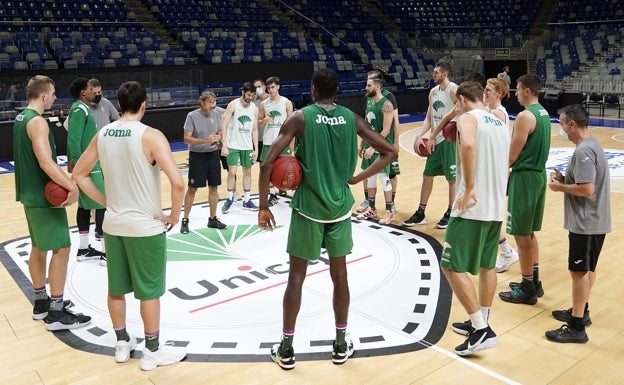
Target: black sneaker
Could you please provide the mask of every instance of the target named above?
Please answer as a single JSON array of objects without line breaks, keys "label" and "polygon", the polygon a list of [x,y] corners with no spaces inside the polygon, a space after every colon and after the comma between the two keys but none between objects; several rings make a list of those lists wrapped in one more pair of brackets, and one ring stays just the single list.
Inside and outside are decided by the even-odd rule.
[{"label": "black sneaker", "polygon": [[499,292],[500,299],[506,302],[520,304],[522,303],[531,305],[535,305],[537,302],[537,295],[535,291],[531,293],[524,291],[521,286],[515,286],[511,291],[507,292]]},{"label": "black sneaker", "polygon": [[345,344],[338,345],[334,340],[332,354],[332,362],[337,365],[345,363],[348,359],[348,358],[352,356],[354,351],[354,346],[352,341],[349,336],[345,336]]},{"label": "black sneaker", "polygon": [[[562,310],[558,310],[552,311],[552,314],[555,319],[564,322],[569,322],[572,315],[572,308],[568,308],[570,309]],[[590,326],[592,323],[589,313],[589,310],[585,310],[587,311],[584,311],[583,320],[583,325],[586,326]]]},{"label": "black sneaker", "polygon": [[426,223],[424,210],[417,210],[411,217],[403,222],[403,225],[409,227],[419,224],[424,224]]},{"label": "black sneaker", "polygon": [[65,330],[79,328],[88,325],[91,321],[91,317],[78,313],[74,313],[65,308],[60,311],[49,311],[47,316],[44,320],[46,325],[46,329],[51,331]]},{"label": "black sneaker", "polygon": [[564,324],[558,329],[550,331],[545,332],[546,338],[550,341],[561,343],[585,343],[589,340],[585,330],[579,331],[573,328],[566,324]]},{"label": "black sneaker", "polygon": [[435,227],[439,229],[445,229],[447,228],[450,217],[450,211],[447,211],[439,221],[436,225]]},{"label": "black sneaker", "polygon": [[101,259],[99,258],[104,255],[104,253],[94,248],[89,245],[87,248],[82,249],[78,249],[77,256],[76,258],[79,262],[93,259],[97,260]]},{"label": "black sneaker", "polygon": [[291,345],[291,347],[282,350],[281,344],[274,344],[271,349],[270,354],[271,359],[278,364],[281,368],[285,370],[289,370],[294,369],[295,365],[295,359],[294,350]]},{"label": "black sneaker", "polygon": [[[47,299],[35,300],[32,317],[35,320],[41,320],[47,317],[51,300],[49,297]],[[63,308],[69,308],[74,306],[71,300],[63,300]]]},{"label": "black sneaker", "polygon": [[456,354],[463,356],[467,356],[480,351],[491,348],[499,344],[500,340],[489,326],[485,328],[473,331],[468,337],[465,342],[457,346],[455,349]]},{"label": "black sneaker", "polygon": [[185,234],[189,233],[189,226],[188,228],[189,219],[187,218],[183,218],[181,222],[180,233]]},{"label": "black sneaker", "polygon": [[[536,286],[536,291],[537,297],[541,298],[544,294],[544,290],[542,285],[542,281],[538,281],[537,285]],[[513,290],[515,286],[516,287],[520,287],[521,283],[522,282],[510,282],[509,284],[509,288]]]},{"label": "black sneaker", "polygon": [[286,190],[281,190],[281,188],[278,192],[278,195],[285,197],[289,196],[288,195]]},{"label": "black sneaker", "polygon": [[460,322],[456,322],[452,324],[452,330],[458,334],[466,336],[475,331],[475,330],[470,320],[466,320],[468,321]]},{"label": "black sneaker", "polygon": [[223,223],[215,216],[213,219],[209,218],[209,220],[207,226],[207,227],[221,230],[226,228],[228,226],[227,225]]}]

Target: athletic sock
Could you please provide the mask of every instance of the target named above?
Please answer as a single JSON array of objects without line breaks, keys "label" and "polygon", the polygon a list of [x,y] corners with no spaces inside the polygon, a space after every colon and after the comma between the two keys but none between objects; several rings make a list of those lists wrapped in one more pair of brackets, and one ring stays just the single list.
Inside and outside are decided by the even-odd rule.
[{"label": "athletic sock", "polygon": [[499,245],[501,249],[502,252],[506,254],[510,254],[512,251],[512,249],[506,237],[504,237],[499,240]]},{"label": "athletic sock", "polygon": [[51,301],[50,304],[49,310],[52,311],[62,311],[63,309],[63,296],[62,294],[59,296],[50,296]]},{"label": "athletic sock", "polygon": [[370,206],[371,210],[375,210],[375,199],[373,198],[368,198],[369,208]]},{"label": "athletic sock", "polygon": [[79,232],[79,249],[85,249],[89,247],[89,231],[83,232],[82,232],[83,231]]},{"label": "athletic sock", "polygon": [[130,337],[127,331],[125,326],[119,329],[114,329],[116,336],[117,340],[120,341],[130,341]]},{"label": "athletic sock", "polygon": [[345,343],[345,339],[346,333],[347,323],[337,323],[335,324],[336,328],[336,344],[339,345]]},{"label": "athletic sock", "polygon": [[469,315],[469,316],[472,326],[477,330],[483,329],[487,327],[487,323],[484,319],[481,311],[480,310],[474,313],[470,314]]},{"label": "athletic sock", "polygon": [[491,309],[491,307],[484,307],[482,305],[480,309],[483,317],[483,318],[487,325],[488,323],[489,325],[489,317]]},{"label": "athletic sock", "polygon": [[233,198],[235,190],[229,190],[228,188],[227,193],[227,199],[229,200],[233,200]]},{"label": "athletic sock", "polygon": [[425,213],[424,212],[427,206],[427,204],[420,203],[417,211]]},{"label": "athletic sock", "polygon": [[250,199],[250,190],[244,190],[244,197],[243,201],[246,202],[248,202]]},{"label": "athletic sock", "polygon": [[282,341],[281,346],[283,348],[287,348],[292,347],[294,336],[294,330],[283,329]]},{"label": "athletic sock", "polygon": [[536,285],[539,281],[539,263],[534,263],[533,266],[533,279]]},{"label": "athletic sock", "polygon": [[34,288],[34,299],[37,300],[44,300],[48,298],[48,295],[46,291],[46,287],[45,286],[41,288]]},{"label": "athletic sock", "polygon": [[394,205],[392,201],[388,202],[386,202],[385,205],[385,209],[389,211],[394,212]]},{"label": "athletic sock", "polygon": [[145,347],[152,352],[154,352],[158,350],[159,346],[159,331],[152,333],[145,332]]}]

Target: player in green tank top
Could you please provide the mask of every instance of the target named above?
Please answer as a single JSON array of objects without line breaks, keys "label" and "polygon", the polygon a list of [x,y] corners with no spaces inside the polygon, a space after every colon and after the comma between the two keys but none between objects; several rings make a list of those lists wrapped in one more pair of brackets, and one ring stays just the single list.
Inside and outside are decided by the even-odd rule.
[{"label": "player in green tank top", "polygon": [[498,293],[502,301],[534,305],[544,292],[539,277],[539,248],[535,232],[541,230],[546,194],[546,174],[545,165],[549,154],[551,125],[548,112],[537,102],[542,82],[536,75],[524,75],[517,79],[517,89],[516,93],[519,103],[526,109],[519,113],[514,123],[509,156],[509,165],[512,169],[509,180],[508,201],[507,233],[514,236],[518,249],[522,279],[521,283],[510,283],[511,291]]},{"label": "player in green tank top", "polygon": [[[41,115],[45,110],[50,109],[56,99],[54,81],[46,76],[37,75],[30,79],[27,85],[28,104],[24,111],[17,116],[13,128],[13,145],[15,166],[16,200],[23,204],[32,245],[28,263],[34,292],[34,305],[32,317],[37,320],[43,319],[48,330],[59,330],[77,328],[90,323],[90,317],[72,313],[66,309],[63,299],[66,275],[67,263],[71,245],[68,222],[65,207],[76,202],[78,198],[78,189],[57,163],[56,158],[55,142],[47,122]],[[68,190],[67,200],[58,208],[52,208],[44,197],[44,185],[51,180]],[[46,275],[47,251],[52,251],[49,270]],[[50,287],[50,297],[46,289],[46,276]]]},{"label": "player in green tank top", "polygon": [[[285,290],[283,302],[284,306],[282,343],[272,346],[271,357],[283,369],[294,369],[295,359],[292,345],[296,320],[301,302],[301,293],[309,260],[315,260],[320,256],[321,246],[325,247],[330,258],[330,272],[334,285],[333,298],[336,328],[336,339],[333,345],[332,360],[335,364],[345,363],[353,351],[353,344],[346,335],[346,330],[350,299],[346,267],[346,256],[351,250],[353,243],[351,232],[351,210],[354,200],[348,185],[357,183],[377,173],[396,158],[396,150],[381,135],[370,129],[363,119],[346,108],[336,105],[333,100],[338,86],[338,76],[333,70],[325,68],[314,72],[312,79],[311,94],[315,103],[296,112],[287,119],[261,166],[259,180],[259,204],[258,225],[264,230],[272,230],[276,223],[267,203],[269,181],[274,160],[295,138],[297,149],[296,155],[302,167],[303,179],[291,202],[292,211],[287,248],[290,264],[288,284]],[[381,154],[378,159],[365,170],[353,176],[357,162],[357,134]]]},{"label": "player in green tank top", "polygon": [[[89,84],[86,78],[78,77],[69,85],[69,92],[76,101],[72,104],[68,117],[68,133],[67,142],[69,169],[72,173],[73,167],[87,148],[93,138],[98,132],[95,118],[89,105],[95,100],[94,87]],[[104,220],[105,210],[104,206],[93,200],[81,190],[76,214],[76,218],[79,234],[79,244],[76,258],[78,261],[99,260],[100,265],[106,266],[106,257],[104,252],[96,249],[90,245],[89,232],[90,234],[91,210],[95,209],[95,237],[98,241],[103,239],[103,232],[102,225]],[[104,181],[99,161],[91,172],[90,177],[102,193],[104,193]],[[102,250],[104,250],[104,243],[102,242]]]}]

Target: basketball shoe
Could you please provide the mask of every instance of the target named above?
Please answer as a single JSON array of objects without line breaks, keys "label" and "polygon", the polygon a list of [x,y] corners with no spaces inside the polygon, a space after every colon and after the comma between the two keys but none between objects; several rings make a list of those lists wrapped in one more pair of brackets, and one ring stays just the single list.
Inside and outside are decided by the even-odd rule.
[{"label": "basketball shoe", "polygon": [[368,200],[364,200],[358,207],[357,205],[356,212],[361,213],[365,211],[366,209],[370,207]]},{"label": "basketball shoe", "polygon": [[292,346],[288,348],[282,348],[281,343],[279,344],[274,344],[270,351],[270,356],[272,360],[278,364],[281,368],[285,370],[289,370],[294,369],[295,365],[295,357],[294,350]]},{"label": "basketball shoe", "polygon": [[[34,303],[32,318],[35,320],[41,320],[47,317],[51,300],[49,296],[45,299],[35,300]],[[64,300],[63,305],[64,308],[70,308],[74,306],[71,300]]]},{"label": "basketball shoe", "polygon": [[361,214],[357,216],[357,219],[370,219],[377,218],[377,211],[369,207],[368,208],[364,210]]},{"label": "basketball shoe", "polygon": [[[570,309],[562,310],[558,310],[552,311],[552,314],[555,319],[564,322],[569,322],[572,315],[572,308],[568,308]],[[590,326],[592,323],[589,312],[589,310],[585,310],[583,316],[583,325],[586,326]]]},{"label": "basketball shoe", "polygon": [[153,352],[146,348],[143,349],[143,356],[140,361],[139,365],[141,370],[148,371],[155,369],[158,366],[164,366],[173,364],[182,361],[186,356],[186,349],[180,347],[176,347],[171,343],[167,343],[165,344],[161,344],[157,350]]},{"label": "basketball shoe", "polygon": [[567,324],[563,324],[559,329],[545,332],[545,336],[549,341],[561,343],[585,343],[589,340],[585,330],[579,331],[572,327]]},{"label": "basketball shoe", "polygon": [[505,271],[513,264],[519,261],[519,257],[518,252],[512,248],[510,253],[501,252],[497,257],[495,268],[496,273],[500,273]]},{"label": "basketball shoe", "polygon": [[394,210],[386,210],[383,217],[379,220],[379,224],[386,225],[392,223],[393,220],[395,216],[395,214]]},{"label": "basketball shoe", "polygon": [[78,313],[74,313],[66,308],[61,309],[63,310],[57,311],[49,310],[48,315],[44,319],[45,324],[47,330],[52,331],[65,330],[79,328],[88,325],[91,321],[91,317]]},{"label": "basketball shoe", "polygon": [[333,345],[332,356],[332,362],[337,365],[344,364],[348,359],[348,358],[352,356],[354,352],[354,346],[351,338],[347,335],[344,343],[339,345],[334,341]]},{"label": "basketball shoe", "polygon": [[76,258],[78,262],[94,259],[100,260],[99,259],[105,254],[89,245],[87,248],[82,249],[78,249],[77,255]]},{"label": "basketball shoe", "polygon": [[222,207],[222,213],[225,214],[229,212],[234,202],[234,200],[233,199],[229,199],[225,201]]},{"label": "basketball shoe", "polygon": [[183,218],[181,222],[180,233],[185,234],[189,233],[189,228],[188,223],[189,225],[189,219],[187,218]]},{"label": "basketball shoe", "polygon": [[411,217],[403,222],[403,226],[411,227],[418,224],[426,224],[425,216],[425,212],[419,208]]},{"label": "basketball shoe", "polygon": [[260,209],[253,203],[251,199],[243,203],[242,206],[244,210],[257,211]]},{"label": "basketball shoe", "polygon": [[499,339],[492,329],[488,325],[488,327],[470,332],[465,342],[459,345],[455,349],[456,353],[461,356],[467,356],[480,351],[491,348],[499,344]]},{"label": "basketball shoe", "polygon": [[115,361],[119,363],[127,362],[129,359],[132,351],[136,349],[137,343],[136,338],[128,332],[129,337],[129,341],[117,340],[115,346]]}]

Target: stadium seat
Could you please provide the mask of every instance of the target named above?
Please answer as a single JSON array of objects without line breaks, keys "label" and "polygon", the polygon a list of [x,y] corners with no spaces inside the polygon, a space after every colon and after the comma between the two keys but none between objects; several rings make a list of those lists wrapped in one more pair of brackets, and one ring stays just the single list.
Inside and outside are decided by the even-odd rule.
[{"label": "stadium seat", "polygon": [[619,96],[617,94],[609,93],[604,96],[604,98],[602,108],[603,108],[602,115],[603,116],[606,109],[617,109],[618,111],[618,118],[622,117],[621,116],[621,105],[619,100]]}]

